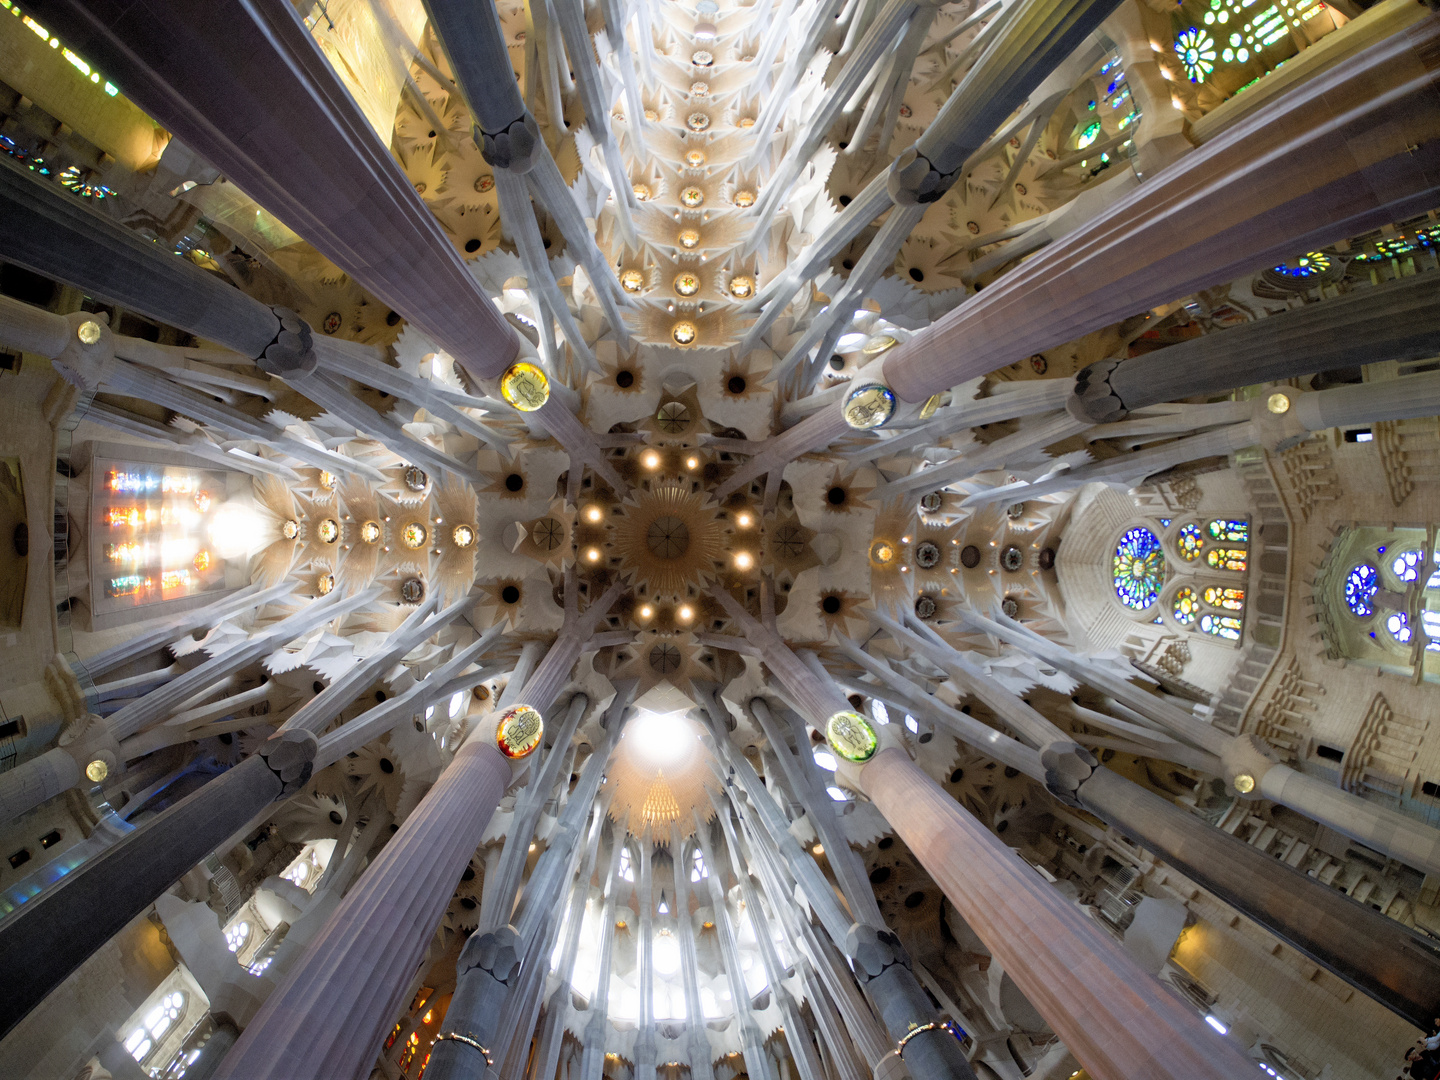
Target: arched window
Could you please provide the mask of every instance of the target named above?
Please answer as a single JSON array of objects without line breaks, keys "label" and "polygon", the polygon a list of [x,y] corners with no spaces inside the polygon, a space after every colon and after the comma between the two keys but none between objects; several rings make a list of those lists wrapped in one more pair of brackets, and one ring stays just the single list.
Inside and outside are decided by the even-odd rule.
[{"label": "arched window", "polygon": [[1234,612],[1244,611],[1245,601],[1245,593],[1243,589],[1230,587],[1206,587],[1203,594],[1205,603],[1210,606]]},{"label": "arched window", "polygon": [[1204,535],[1199,526],[1193,523],[1187,523],[1178,530],[1176,541],[1177,550],[1181,558],[1187,562],[1192,562],[1199,558],[1205,543]]},{"label": "arched window", "polygon": [[884,703],[876,699],[871,699],[870,708],[871,714],[876,723],[882,725],[887,725],[889,722],[888,710]]},{"label": "arched window", "polygon": [[186,995],[183,991],[175,991],[167,995],[148,1012],[137,1027],[133,1029],[124,1043],[126,1049],[136,1061],[143,1064],[166,1034],[174,1027],[185,1011]]},{"label": "arched window", "polygon": [[1210,520],[1206,531],[1211,539],[1228,542],[1249,543],[1249,525],[1248,521],[1229,519]]},{"label": "arched window", "polygon": [[705,864],[702,850],[697,846],[692,853],[692,862],[690,878],[691,882],[698,882],[708,877],[708,870]]},{"label": "arched window", "polygon": [[618,866],[618,875],[624,880],[628,882],[634,882],[635,878],[633,865],[630,851],[628,846],[621,849]]},{"label": "arched window", "polygon": [[1122,604],[1134,610],[1142,611],[1154,606],[1165,579],[1166,569],[1163,550],[1157,536],[1147,528],[1137,526],[1127,530],[1116,547],[1113,563],[1113,582],[1116,595]]},{"label": "arched window", "polygon": [[251,928],[248,921],[241,921],[223,931],[230,953],[238,953],[244,946],[249,937]]},{"label": "arched window", "polygon": [[1239,641],[1242,624],[1240,619],[1233,616],[1207,614],[1201,616],[1198,623],[1199,629],[1203,633],[1233,641]]},{"label": "arched window", "polygon": [[1352,613],[1359,617],[1367,617],[1373,613],[1372,599],[1379,586],[1379,574],[1375,567],[1367,563],[1363,563],[1354,567],[1348,574],[1345,581],[1344,597],[1347,606]]},{"label": "arched window", "polygon": [[1243,572],[1248,568],[1248,553],[1246,549],[1222,547],[1211,549],[1205,553],[1206,559],[1206,565],[1212,568]]}]

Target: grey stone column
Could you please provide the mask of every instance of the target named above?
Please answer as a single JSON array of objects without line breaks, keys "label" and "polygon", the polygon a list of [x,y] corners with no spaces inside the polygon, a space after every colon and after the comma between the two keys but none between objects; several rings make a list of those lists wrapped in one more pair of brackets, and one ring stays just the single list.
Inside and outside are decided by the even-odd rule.
[{"label": "grey stone column", "polygon": [[292,5],[221,0],[199,5],[163,0],[137,5],[120,0],[40,0],[30,11],[72,48],[108,73],[133,101],[377,297],[403,315],[480,378],[499,375],[518,354],[518,338],[481,289],[455,247],[331,68]]},{"label": "grey stone column", "polygon": [[387,1023],[396,1014],[466,861],[470,858],[512,776],[511,764],[490,741],[473,741],[463,746],[432,788],[341,903],[314,942],[252,1020],[217,1075],[242,1080],[284,1080],[312,1076],[346,1080],[368,1076]]},{"label": "grey stone column", "polygon": [[1427,275],[1407,277],[1209,334],[1143,356],[1093,363],[1078,373],[1067,409],[1078,418],[1094,425],[1123,419],[1130,411],[1154,404],[1378,361],[1424,358],[1440,354],[1440,284]]},{"label": "grey stone column", "polygon": [[690,909],[691,890],[689,877],[693,863],[686,857],[688,850],[677,820],[671,824],[671,846],[675,891],[675,911],[681,954],[681,972],[686,1004],[686,1044],[689,1054],[689,1064],[693,1080],[714,1080],[712,1051],[706,1032],[706,1022],[698,986],[698,962],[693,919]]},{"label": "grey stone column", "polygon": [[653,884],[653,855],[655,841],[648,824],[640,838],[639,880],[636,890],[639,920],[639,945],[638,956],[640,1008],[639,1025],[634,1044],[634,1080],[654,1080],[656,1073],[656,1046],[653,992],[654,984],[654,917],[656,901]]},{"label": "grey stone column", "polygon": [[1098,767],[1077,789],[1078,803],[1274,934],[1416,1026],[1426,1030],[1440,1012],[1440,949],[1423,936],[1203,821],[1165,799],[1107,769]]},{"label": "grey stone column", "polygon": [[251,359],[261,357],[280,332],[280,320],[271,308],[95,210],[53,182],[45,182],[6,156],[0,159],[0,240],[8,260],[205,339],[228,347]]},{"label": "grey stone column", "polygon": [[0,956],[6,957],[7,975],[0,983],[0,1036],[6,1033],[86,959],[152,903],[156,897],[271,803],[297,790],[309,779],[317,746],[314,736],[303,731],[276,735],[255,754],[137,828],[107,850],[76,869],[57,886],[41,894],[0,925]]},{"label": "grey stone column", "polygon": [[[867,794],[1039,1013],[1096,1080],[1236,1080],[1253,1074],[1255,1064],[1206,1026],[1201,1017],[1137,965],[1119,945],[964,809],[898,747],[889,746],[858,768],[843,764],[848,779]],[[856,964],[878,979],[894,967],[896,941],[868,934],[856,943],[863,955]]]},{"label": "grey stone column", "polygon": [[1440,194],[1440,105],[1433,52],[1440,37],[1440,14],[1434,14],[1309,80],[1304,93],[1283,95],[1138,186],[1131,195],[1042,251],[884,356],[885,381],[904,401],[921,402],[931,394],[1168,301],[1327,244],[1431,209]]}]

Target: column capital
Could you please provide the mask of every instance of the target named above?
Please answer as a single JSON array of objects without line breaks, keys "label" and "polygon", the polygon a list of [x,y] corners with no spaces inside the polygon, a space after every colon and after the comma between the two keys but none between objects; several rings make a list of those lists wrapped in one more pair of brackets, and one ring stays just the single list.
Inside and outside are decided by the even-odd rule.
[{"label": "column capital", "polygon": [[1044,769],[1045,787],[1060,801],[1073,808],[1081,808],[1079,790],[1099,766],[1099,761],[1088,751],[1074,742],[1057,740],[1046,745],[1040,752],[1040,759]]},{"label": "column capital", "polygon": [[307,375],[316,370],[318,359],[314,350],[312,328],[293,310],[279,306],[271,308],[279,323],[274,337],[256,359],[257,367],[270,374],[284,378]]},{"label": "column capital", "polygon": [[318,740],[313,733],[298,728],[278,732],[263,743],[257,752],[268,769],[275,774],[282,784],[282,788],[276,799],[283,799],[293,794],[305,785],[312,775],[314,762],[318,749]]},{"label": "column capital", "polygon": [[960,169],[942,174],[917,147],[913,145],[900,154],[892,165],[887,180],[887,189],[893,201],[898,205],[925,205],[939,200],[947,193],[959,177]]},{"label": "column capital", "polygon": [[492,132],[476,124],[477,140],[484,160],[494,167],[508,170],[516,174],[523,174],[530,171],[535,163],[535,153],[543,144],[536,121],[527,109],[523,114],[505,126]]},{"label": "column capital", "polygon": [[909,970],[910,960],[897,935],[887,929],[878,928],[857,922],[851,928],[845,940],[845,950],[851,961],[856,976],[862,987],[881,976],[896,964]]},{"label": "column capital", "polygon": [[1111,375],[1123,362],[1117,359],[1108,359],[1093,363],[1080,370],[1075,377],[1073,392],[1066,402],[1066,408],[1072,417],[1088,424],[1098,424],[1119,421],[1128,416],[1129,409],[1111,384]]}]

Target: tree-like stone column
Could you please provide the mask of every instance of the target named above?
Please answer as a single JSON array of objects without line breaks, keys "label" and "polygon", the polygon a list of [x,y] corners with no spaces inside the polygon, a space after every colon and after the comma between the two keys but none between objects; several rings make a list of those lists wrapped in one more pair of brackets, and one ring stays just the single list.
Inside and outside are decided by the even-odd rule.
[{"label": "tree-like stone column", "polygon": [[1095,1080],[1237,1080],[1253,1076],[1255,1064],[1206,1026],[1194,1011],[1168,992],[1097,926],[928,777],[898,746],[885,747],[861,767],[841,766],[876,806],[1026,996]]},{"label": "tree-like stone column", "polygon": [[160,0],[137,6],[120,0],[43,0],[29,10],[75,49],[115,79],[133,101],[377,297],[403,315],[480,378],[499,375],[518,355],[518,337],[482,290],[455,247],[330,66],[292,5],[221,0],[200,5]]},{"label": "tree-like stone column", "polygon": [[1433,14],[1272,102],[1137,187],[1132,195],[1053,244],[885,356],[885,381],[904,401],[923,402],[929,395],[1190,292],[1232,280],[1257,268],[1428,210],[1440,194],[1440,58],[1440,14]]},{"label": "tree-like stone column", "polygon": [[463,746],[426,796],[341,903],[312,946],[266,1002],[222,1064],[217,1077],[239,1080],[290,1080],[297,1077],[358,1078],[368,1076],[387,1022],[396,1014],[463,867],[473,853],[512,776],[511,764],[489,738],[477,738]]}]

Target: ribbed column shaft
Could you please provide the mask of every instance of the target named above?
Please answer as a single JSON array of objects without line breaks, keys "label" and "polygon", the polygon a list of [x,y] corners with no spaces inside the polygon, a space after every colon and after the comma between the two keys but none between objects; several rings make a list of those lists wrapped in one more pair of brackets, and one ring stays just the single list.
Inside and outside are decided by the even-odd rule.
[{"label": "ribbed column shaft", "polygon": [[246,0],[218,0],[198,6],[173,0],[44,0],[30,7],[35,16],[124,87],[127,96],[378,298],[403,315],[480,378],[499,375],[518,353],[518,338],[482,290],[454,246],[333,71],[292,6]]},{"label": "ribbed column shaft", "polygon": [[1143,183],[1127,198],[1040,252],[884,357],[885,382],[905,401],[921,402],[929,395],[1196,290],[1226,282],[1257,268],[1432,208],[1440,191],[1440,52],[1440,14],[1433,14],[1407,30],[1388,38],[1276,100]]},{"label": "ribbed column shaft", "polygon": [[1440,283],[1428,274],[1397,280],[1209,334],[1154,352],[1119,361],[1107,377],[1114,401],[1127,411],[1158,403],[1388,359],[1413,359],[1440,354]]},{"label": "ribbed column shaft", "polygon": [[298,1077],[325,1077],[338,1080],[368,1076],[386,1025],[397,1012],[463,868],[475,849],[511,777],[510,763],[489,743],[470,743],[462,748],[409,818],[353,887],[305,955],[258,1012],[216,1076],[238,1080],[291,1080]]},{"label": "ribbed column shaft", "polygon": [[947,794],[901,750],[884,749],[859,770],[859,784],[1020,989],[1095,1080],[1190,1080],[1250,1078],[1256,1066],[1203,1024],[1201,1017],[1165,990],[1117,944]]},{"label": "ribbed column shaft", "polygon": [[0,161],[0,239],[8,260],[205,339],[229,347],[249,358],[259,357],[281,329],[279,320],[268,306],[95,210],[53,182],[45,182],[7,157]]},{"label": "ribbed column shaft", "polygon": [[60,884],[36,897],[0,926],[0,954],[6,958],[7,974],[0,982],[0,1036],[4,1035],[84,961],[154,901],[165,890],[282,793],[282,782],[259,755],[250,757],[129,833],[107,850],[73,870]]}]

